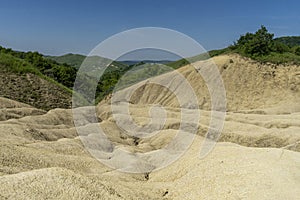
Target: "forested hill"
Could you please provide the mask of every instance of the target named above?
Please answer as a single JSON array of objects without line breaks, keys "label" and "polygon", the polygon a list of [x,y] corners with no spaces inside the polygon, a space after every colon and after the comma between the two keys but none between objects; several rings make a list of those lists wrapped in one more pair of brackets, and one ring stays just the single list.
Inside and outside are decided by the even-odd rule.
[{"label": "forested hill", "polygon": [[[78,54],[74,54],[71,53],[60,56],[45,56],[45,58],[50,59],[60,64],[66,64],[74,67],[77,69],[79,69],[84,60],[88,57],[87,56]],[[111,65],[111,67],[116,67],[114,68],[122,69],[127,68],[130,64],[119,62],[113,61]],[[88,60],[88,62],[92,62],[98,59],[101,59],[101,57],[97,56],[90,56]],[[135,62],[134,64],[136,64]]]},{"label": "forested hill", "polygon": [[275,38],[274,40],[282,43],[291,47],[300,46],[300,36],[287,36],[283,37]]},{"label": "forested hill", "polygon": [[77,69],[78,69],[86,57],[86,56],[78,54],[74,54],[70,53],[68,54],[67,54],[60,56],[46,56],[46,58],[48,58],[57,62],[58,63],[63,64],[65,63],[74,67]]}]

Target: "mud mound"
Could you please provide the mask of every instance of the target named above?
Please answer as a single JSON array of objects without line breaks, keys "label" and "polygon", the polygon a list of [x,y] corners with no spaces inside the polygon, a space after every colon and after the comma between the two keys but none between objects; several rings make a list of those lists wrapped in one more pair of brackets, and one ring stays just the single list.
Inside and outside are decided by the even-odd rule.
[{"label": "mud mound", "polygon": [[[219,139],[219,142],[230,142],[249,147],[268,147],[283,148],[287,146],[293,147],[292,150],[299,151],[298,145],[296,145],[300,140],[300,113],[298,112],[291,114],[280,114],[282,115],[266,114],[269,111],[262,109],[262,114],[251,114],[240,112],[227,112],[222,133]],[[139,124],[141,127],[145,127],[151,121],[150,119],[149,110],[151,109],[151,105],[136,105],[132,104],[129,108],[130,112],[130,116],[126,115],[122,117],[123,121],[121,123],[127,124],[131,122],[129,120],[131,116],[135,123]],[[162,129],[165,130],[179,130],[180,126],[184,126],[190,123],[190,119],[182,119],[180,109],[176,109],[171,107],[166,107],[167,118]],[[201,117],[197,125],[198,129],[197,134],[203,137],[207,134],[210,121],[210,111],[199,110]],[[98,116],[104,121],[109,121],[114,122],[120,119],[118,113],[112,115],[111,106],[109,105],[101,105],[98,109]],[[152,128],[155,130],[159,130],[160,125],[152,122]],[[159,149],[163,145],[152,145],[150,149]],[[140,140],[141,143],[151,144],[151,139],[149,140]],[[160,140],[159,135],[155,135],[154,139]],[[161,139],[162,143],[168,143],[167,140]],[[117,111],[116,107],[121,107],[122,103],[118,105],[114,105]],[[172,138],[171,133],[168,136],[169,140]],[[156,116],[154,117],[158,118],[160,117]]]},{"label": "mud mound", "polygon": [[[150,178],[151,182],[163,182],[165,188],[169,193],[165,196],[171,199],[250,199],[293,199],[300,193],[300,189],[295,185],[299,185],[299,176],[296,174],[300,165],[299,153],[293,152],[288,152],[284,150],[268,148],[269,149],[251,148],[247,148],[227,143],[219,143],[211,154],[203,160],[198,159],[201,140],[196,140],[194,145],[187,153],[189,156],[183,158],[179,161],[169,167],[158,172],[151,173]],[[174,173],[176,170],[176,176]]]},{"label": "mud mound", "polygon": [[[0,190],[1,190],[1,198],[20,199],[86,199],[87,197],[90,199],[125,199],[112,188],[107,186],[106,184],[91,178],[77,174],[72,171],[59,168],[46,168],[39,170],[35,170],[28,172],[24,172],[19,174],[1,177],[0,181],[2,186]],[[43,191],[42,193],[39,191]]]},{"label": "mud mound", "polygon": [[10,119],[16,119],[21,118],[26,116],[41,115],[45,113],[45,111],[43,110],[37,109],[26,104],[20,103],[19,102],[4,98],[1,98],[0,96],[0,121],[4,121]]},{"label": "mud mound", "polygon": [[[0,179],[1,186],[0,193],[2,198],[22,199],[26,198],[55,199],[65,199],[69,198],[78,199],[163,199],[197,199],[201,198],[224,199],[240,198],[255,199],[292,199],[300,194],[298,173],[300,164],[299,153],[282,149],[266,148],[255,148],[243,147],[229,143],[218,143],[211,154],[202,160],[198,158],[201,145],[204,139],[200,136],[196,136],[196,140],[182,158],[166,168],[149,174],[129,174],[121,173],[107,167],[93,159],[84,149],[80,141],[76,138],[68,138],[51,141],[31,139],[23,143],[15,136],[15,140],[9,144],[1,139],[0,145],[1,151],[1,162],[0,170],[2,175]],[[151,151],[154,147],[159,148],[167,142],[175,130],[164,130],[162,137],[140,140],[137,146],[144,151]],[[133,144],[123,142],[128,140],[108,131],[111,140],[122,146],[133,147]],[[110,130],[117,130],[111,122],[101,122],[103,128]],[[14,125],[14,133],[23,128]],[[114,149],[111,157],[117,156]],[[67,129],[58,129],[63,133]],[[10,121],[9,125],[13,125]],[[71,127],[70,131],[74,131]]]},{"label": "mud mound", "polygon": [[15,108],[33,108],[33,107],[29,105],[24,103],[20,103],[20,102],[5,98],[1,97],[0,98],[0,109],[6,108],[4,109]]}]

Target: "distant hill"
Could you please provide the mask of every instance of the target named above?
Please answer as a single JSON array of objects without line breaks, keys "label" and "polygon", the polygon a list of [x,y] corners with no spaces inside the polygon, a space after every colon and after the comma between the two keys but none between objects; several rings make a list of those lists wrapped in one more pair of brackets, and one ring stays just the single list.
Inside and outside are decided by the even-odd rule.
[{"label": "distant hill", "polygon": [[[45,57],[54,61],[60,64],[66,64],[74,67],[77,69],[79,69],[83,62],[87,57],[85,55],[75,54],[70,53],[60,56],[45,56]],[[124,67],[126,68],[128,64],[125,62],[119,62],[113,61],[111,67],[124,68]],[[85,61],[93,64],[96,61],[104,58],[102,58],[98,56],[90,56],[88,60]],[[135,62],[134,64],[136,64]]]},{"label": "distant hill", "polygon": [[174,69],[177,69],[183,66],[185,66],[192,63],[202,60],[208,59],[210,55],[209,51],[208,53],[203,53],[192,57],[179,59],[179,60],[167,63],[165,64],[168,66]]},{"label": "distant hill", "polygon": [[72,66],[76,68],[77,69],[78,69],[86,57],[86,56],[78,54],[74,54],[68,53],[70,54],[66,54],[61,56],[46,56],[46,58],[48,58],[57,62],[57,63],[64,64],[64,63]]},{"label": "distant hill", "polygon": [[[58,63],[63,64],[67,64],[72,66],[78,69],[86,58],[86,56],[78,54],[74,54],[70,53],[60,56],[44,56],[47,58],[55,61]],[[151,63],[164,64],[172,62],[174,62],[175,61],[167,60],[122,60],[118,61],[113,61],[114,66],[124,67],[125,66],[134,65],[138,65],[147,63]],[[95,56],[91,56],[89,60],[93,60],[91,58]],[[94,57],[97,59],[97,56]]]},{"label": "distant hill", "polygon": [[274,41],[277,41],[285,44],[291,47],[298,46],[300,46],[300,36],[287,36],[283,37],[275,38]]},{"label": "distant hill", "polygon": [[140,64],[151,63],[162,64],[166,64],[174,61],[168,60],[135,60],[137,61],[133,60],[123,60],[121,61],[117,61],[123,63],[127,65],[133,65]]},{"label": "distant hill", "polygon": [[[139,79],[137,80],[141,80],[163,73],[167,70],[165,69],[158,70],[160,64],[164,64],[168,65],[172,61],[166,60],[148,60],[138,61],[126,60],[124,61],[113,61],[102,76],[98,84],[96,92],[96,102],[100,101],[107,95],[113,92],[114,88],[122,76],[123,77],[121,85],[126,86],[133,84],[136,80],[131,73],[124,76],[124,74],[130,70],[139,70]],[[87,57],[83,55],[75,54],[68,54],[61,56],[47,56],[45,57],[61,64],[69,65],[74,67],[77,71],[84,61],[85,69],[82,70],[85,72],[85,81],[81,81],[87,83],[91,86],[82,85],[82,90],[86,91],[87,95],[89,90],[93,87],[95,79],[95,73],[99,68],[94,64],[99,63],[104,63],[109,62],[106,58],[102,58],[98,56],[91,56]],[[169,66],[175,68],[175,67],[171,65]],[[89,99],[90,102],[93,99]],[[118,87],[123,87],[119,85]],[[86,96],[91,96],[90,94]],[[133,80],[129,80],[132,78]]]}]

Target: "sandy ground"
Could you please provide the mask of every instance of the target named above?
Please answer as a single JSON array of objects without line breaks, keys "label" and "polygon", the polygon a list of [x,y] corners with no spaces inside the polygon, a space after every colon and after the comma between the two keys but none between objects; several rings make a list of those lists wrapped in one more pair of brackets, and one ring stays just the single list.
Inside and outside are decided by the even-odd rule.
[{"label": "sandy ground", "polygon": [[[170,165],[162,169],[148,173],[133,174],[120,172],[123,166],[118,169],[113,169],[96,160],[84,147],[73,124],[72,110],[56,109],[46,112],[24,104],[0,97],[0,199],[297,199],[300,195],[300,140],[299,71],[296,66],[279,66],[275,69],[272,65],[260,66],[261,64],[233,55],[216,57],[215,61],[221,70],[226,65],[222,72],[228,99],[228,106],[223,130],[218,142],[209,155],[200,160],[199,155],[209,124],[211,114],[208,110],[210,103],[208,97],[204,103],[205,88],[192,74],[197,71],[188,66],[180,70],[197,90],[202,91],[198,93],[200,118],[196,123],[198,128],[193,142],[184,155]],[[130,115],[142,128],[150,122],[149,111],[152,104],[159,103],[165,106],[167,119],[160,133],[152,137],[138,139],[125,133],[116,122],[120,118],[125,125],[129,117],[114,118],[122,115],[117,112],[113,114],[108,100],[97,107],[97,125],[103,129],[114,147],[104,146],[108,156],[104,158],[118,164],[119,148],[132,152],[146,152],[157,151],[172,141],[181,125],[187,126],[192,120],[180,119],[181,113],[176,100],[162,91],[158,95],[156,86],[149,85],[143,88],[143,93],[139,92],[132,96],[132,103],[129,107]],[[86,117],[86,121],[80,127],[88,132],[92,118]],[[158,128],[160,120],[152,120],[152,124],[147,130]],[[166,74],[156,78],[166,80],[173,75]],[[122,104],[115,105],[116,111],[121,110]],[[264,75],[271,70],[276,75]],[[161,157],[162,161],[168,158]]]}]

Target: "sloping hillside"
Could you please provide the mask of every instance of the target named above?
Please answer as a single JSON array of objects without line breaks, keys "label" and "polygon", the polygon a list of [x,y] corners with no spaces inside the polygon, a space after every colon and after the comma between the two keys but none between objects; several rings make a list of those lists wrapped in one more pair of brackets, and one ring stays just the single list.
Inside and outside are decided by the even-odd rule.
[{"label": "sloping hillside", "polygon": [[[62,80],[63,73],[60,73],[66,68],[60,67],[56,64],[46,63],[48,62],[40,59],[39,54],[28,53],[23,55],[29,56],[28,60],[31,60],[30,56],[36,55],[36,63],[32,63],[19,57],[23,54],[19,51],[16,57],[13,51],[1,48],[0,51],[0,94],[1,96],[29,104],[35,107],[47,110],[59,107],[64,108],[71,108],[71,90],[65,86],[57,82],[59,80],[66,85],[70,85],[70,80],[66,77]],[[43,68],[42,62],[49,68]],[[56,73],[61,75],[55,75]],[[56,72],[53,70],[56,69]],[[47,70],[48,74],[46,75]],[[40,66],[40,68],[36,66]]]},{"label": "sloping hillside", "polygon": [[0,70],[0,92],[2,97],[4,97],[26,103],[33,106],[41,109],[48,110],[56,108],[71,108],[71,93],[54,83],[44,79],[34,74],[29,73],[22,75],[10,72],[4,72]]},{"label": "sloping hillside", "polygon": [[[255,110],[270,108],[281,108],[281,112],[287,112],[291,109],[295,111],[299,111],[300,89],[300,68],[296,65],[278,65],[269,63],[265,64],[235,54],[225,55],[215,57],[212,61],[207,60],[194,63],[194,66],[187,66],[177,69],[189,82],[196,93],[198,100],[198,104],[201,109],[211,109],[210,96],[206,85],[203,79],[197,71],[207,68],[213,62],[217,65],[221,73],[226,92],[227,108],[228,111]],[[168,95],[168,91],[161,86],[153,84],[148,84],[147,80],[142,83],[124,90],[124,95],[135,89],[136,91],[131,98],[131,102],[137,104],[153,104],[158,103],[167,106],[176,107],[178,101],[172,95]],[[152,78],[162,85],[167,82],[171,83],[175,77],[176,71]]]},{"label": "sloping hillside", "polygon": [[[0,47],[0,57],[1,87],[0,92],[2,97],[6,97],[26,103],[27,103],[36,107],[47,110],[60,107],[61,108],[70,108],[72,91],[76,77],[77,69],[70,65],[63,62],[61,64],[45,57],[37,52],[21,52],[6,48]],[[97,102],[103,98],[108,94],[112,92],[114,86],[117,82],[120,76],[125,73],[129,66],[116,62],[112,62],[103,75],[98,84],[96,94]],[[69,61],[70,57],[77,62],[79,57],[80,63],[84,60],[86,56],[74,55],[71,55],[63,57],[54,57],[57,58],[61,58],[58,60],[65,60]],[[106,59],[94,56],[84,61],[86,65],[93,65],[94,63]],[[90,71],[85,72],[90,80],[95,78],[91,67]]]}]

